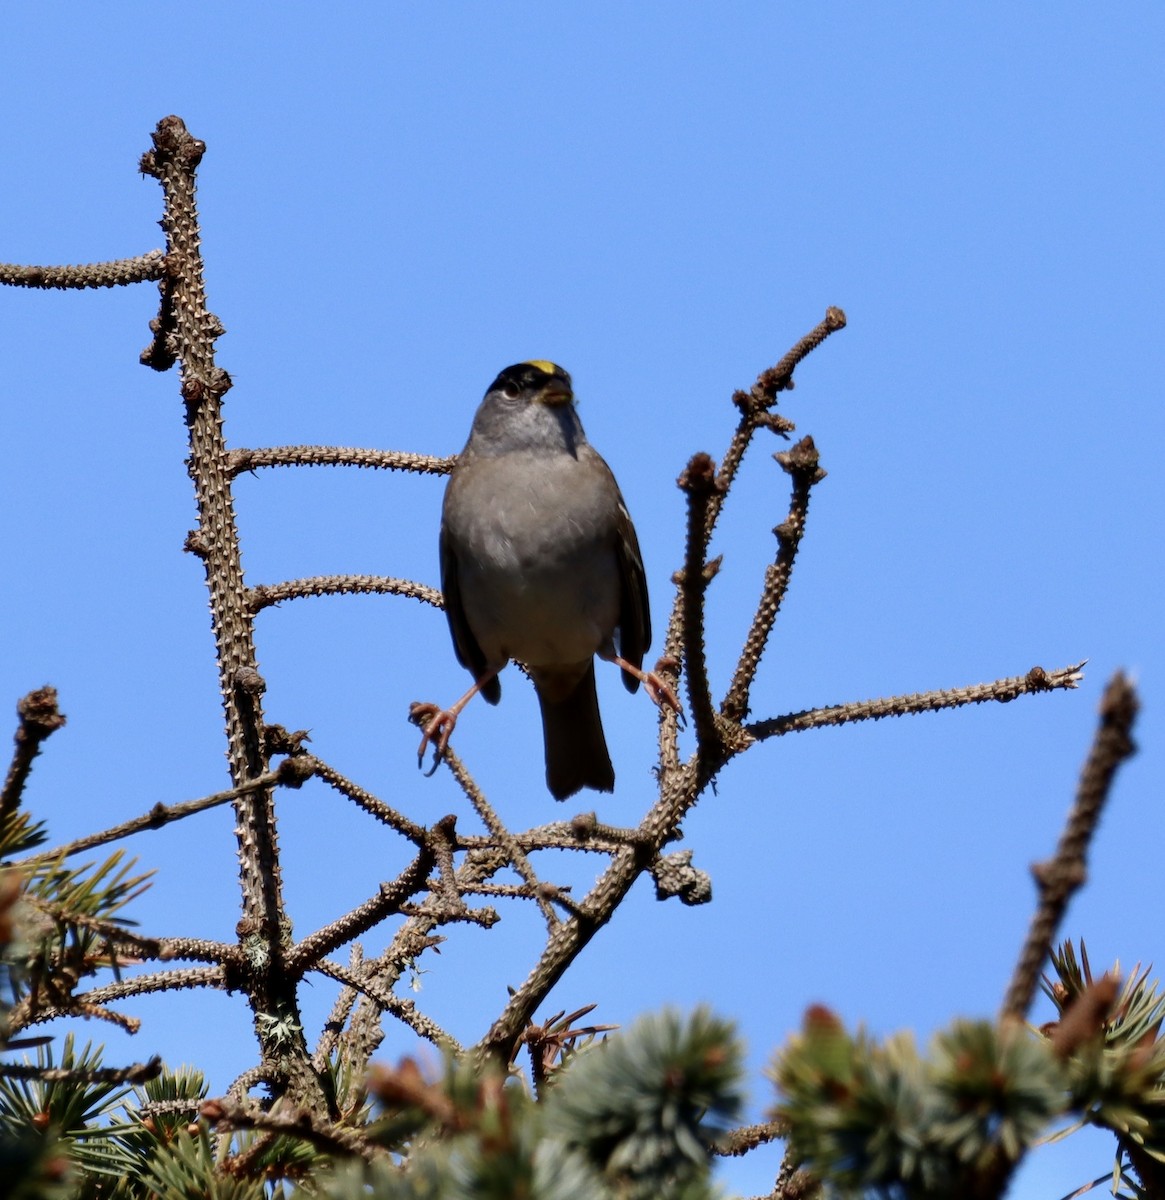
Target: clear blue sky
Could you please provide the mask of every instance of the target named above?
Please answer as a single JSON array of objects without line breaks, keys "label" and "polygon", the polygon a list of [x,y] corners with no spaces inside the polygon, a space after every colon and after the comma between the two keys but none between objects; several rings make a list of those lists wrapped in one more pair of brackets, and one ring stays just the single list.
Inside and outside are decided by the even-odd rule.
[{"label": "clear blue sky", "polygon": [[[1080,692],[779,740],[734,763],[685,825],[687,844],[714,880],[715,903],[695,911],[656,902],[644,884],[552,997],[559,1009],[598,1000],[600,1020],[625,1023],[649,1007],[707,1001],[738,1020],[749,1044],[755,1110],[770,1100],[760,1067],[816,1000],[881,1034],[996,1012],[1034,901],[1027,867],[1055,845],[1108,674],[1125,666],[1142,686],[1141,753],[1122,775],[1064,934],[1086,936],[1095,964],[1165,959],[1159,909],[1165,650],[1161,633],[1163,157],[1165,11],[1159,6],[842,4],[626,4],[258,5],[4,5],[0,162],[0,259],[51,264],[121,257],[159,246],[160,188],[135,173],[157,119],[176,112],[207,145],[200,192],[210,305],[227,326],[218,359],[236,380],[226,406],[232,446],[317,442],[447,453],[460,449],[480,393],[502,365],[547,356],[572,370],[587,430],[618,476],[641,535],[660,629],[683,539],[677,475],[693,450],[722,455],[735,416],[728,399],[837,303],[850,326],[803,366],[781,409],[816,440],[830,477],[816,490],[798,567],[753,699],[756,716],[1091,661]],[[28,798],[59,840],[225,785],[220,718],[201,567],[180,548],[194,517],[176,379],[138,366],[157,292],[148,284],[110,294],[0,291],[5,441],[0,528],[0,704],[51,681],[70,720],[38,765]],[[449,776],[419,777],[408,702],[455,698],[465,684],[439,613],[385,598],[343,598],[290,603],[257,624],[269,719],[311,730],[317,754],[426,819],[465,808]],[[241,479],[237,499],[251,583],[348,570],[435,581],[439,480],[306,469]],[[398,844],[321,787],[280,799],[287,893],[301,935],[346,909],[400,869]],[[149,932],[232,936],[237,888],[231,814],[220,810],[140,840],[132,848],[159,879],[137,913]],[[759,445],[714,544],[725,565],[711,592],[713,678],[725,685],[787,502],[785,479]],[[488,933],[456,931],[423,980],[422,997],[459,1037],[473,1040],[527,970],[538,932],[527,913]],[[535,703],[514,675],[499,709],[474,706],[457,729],[457,745],[514,825],[562,815],[543,788]],[[161,1053],[207,1066],[220,1089],[251,1059],[246,1014],[239,998],[182,995],[126,1004],[146,1025],[132,1044],[93,1025],[115,1061]],[[599,689],[620,783],[599,814],[629,823],[650,803],[654,715],[607,671]],[[1057,1197],[1108,1166],[1109,1142],[1047,1150],[1024,1172],[1014,1194]],[[724,1170],[726,1184],[745,1193],[770,1187],[776,1155]],[[305,995],[305,1017],[317,1024],[332,994],[322,981]],[[393,1034],[382,1056],[410,1048]]]}]

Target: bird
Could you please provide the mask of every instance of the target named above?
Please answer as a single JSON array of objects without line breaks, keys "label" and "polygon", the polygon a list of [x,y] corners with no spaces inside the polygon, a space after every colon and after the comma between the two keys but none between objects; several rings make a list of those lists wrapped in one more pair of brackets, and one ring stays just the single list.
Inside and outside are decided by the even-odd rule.
[{"label": "bird", "polygon": [[647,582],[634,526],[611,469],[586,438],[577,412],[571,376],[553,361],[532,360],[505,367],[487,389],[445,491],[439,540],[441,585],[456,658],[473,676],[473,686],[448,710],[429,704],[414,704],[411,716],[424,730],[418,758],[434,745],[434,768],[443,756],[458,715],[478,691],[492,705],[501,699],[499,673],[512,659],[522,663],[533,682],[541,710],[547,788],[562,801],[584,788],[612,792],[615,778],[597,703],[594,656],[616,664],[630,693],[643,686],[654,702],[682,711],[671,687],[658,674],[641,669],[651,638]]}]

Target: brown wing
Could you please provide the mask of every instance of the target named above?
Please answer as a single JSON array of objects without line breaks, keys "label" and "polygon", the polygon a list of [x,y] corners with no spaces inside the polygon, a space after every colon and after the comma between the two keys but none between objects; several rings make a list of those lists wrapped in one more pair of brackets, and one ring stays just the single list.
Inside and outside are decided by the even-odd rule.
[{"label": "brown wing", "polygon": [[[445,605],[445,611],[458,661],[472,673],[475,681],[480,679],[487,669],[485,656],[471,630],[464,609],[460,588],[456,555],[446,531],[442,526],[439,543],[441,582]],[[482,686],[481,693],[487,702],[497,705],[501,692],[500,683],[496,676]]]},{"label": "brown wing", "polygon": [[[640,668],[651,641],[650,613],[646,579],[637,537],[629,513],[620,494],[616,547],[620,578],[619,653],[635,666]],[[622,673],[624,685],[631,693],[639,688],[639,679],[625,671]]]}]

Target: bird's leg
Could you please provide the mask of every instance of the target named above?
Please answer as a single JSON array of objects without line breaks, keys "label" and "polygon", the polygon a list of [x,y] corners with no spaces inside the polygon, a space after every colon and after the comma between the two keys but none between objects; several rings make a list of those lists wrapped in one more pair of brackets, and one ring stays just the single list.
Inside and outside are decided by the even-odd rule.
[{"label": "bird's leg", "polygon": [[491,670],[479,678],[465,694],[446,710],[432,703],[413,703],[410,707],[410,718],[422,728],[423,734],[418,751],[418,768],[422,765],[426,749],[432,741],[434,747],[434,763],[428,774],[432,774],[440,763],[460,713],[478,692],[498,674],[498,670]]},{"label": "bird's leg", "polygon": [[682,706],[674,691],[661,676],[654,672],[646,672],[614,653],[603,653],[600,649],[599,657],[617,666],[641,681],[648,696],[659,707],[666,703],[677,715],[683,716]]}]

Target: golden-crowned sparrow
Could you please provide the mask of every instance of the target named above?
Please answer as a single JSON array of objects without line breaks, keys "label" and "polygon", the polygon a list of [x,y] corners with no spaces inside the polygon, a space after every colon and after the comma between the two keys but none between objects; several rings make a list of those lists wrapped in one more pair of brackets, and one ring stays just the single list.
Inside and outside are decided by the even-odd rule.
[{"label": "golden-crowned sparrow", "polygon": [[658,676],[641,670],[651,637],[646,580],[635,531],[615,479],[606,463],[587,441],[576,411],[570,376],[551,361],[530,361],[504,369],[486,392],[446,490],[440,536],[441,577],[447,616],[457,658],[474,675],[474,686],[447,711],[428,705],[414,706],[414,717],[424,726],[421,755],[432,740],[440,757],[459,713],[478,690],[493,705],[501,698],[498,674],[511,658],[524,663],[534,682],[542,713],[548,790],[561,801],[584,787],[612,791],[615,779],[597,707],[593,656],[619,664],[626,687],[633,693],[643,681],[651,698],[680,708],[672,691]]}]

